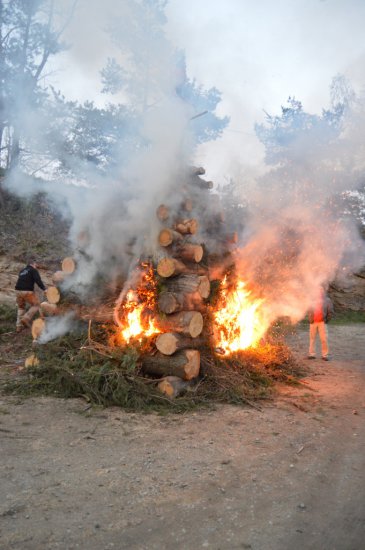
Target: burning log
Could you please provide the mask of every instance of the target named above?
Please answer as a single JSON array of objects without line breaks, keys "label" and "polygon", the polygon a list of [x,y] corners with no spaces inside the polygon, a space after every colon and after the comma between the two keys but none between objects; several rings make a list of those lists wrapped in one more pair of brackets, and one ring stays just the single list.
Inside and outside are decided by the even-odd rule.
[{"label": "burning log", "polygon": [[182,311],[165,317],[158,320],[158,325],[160,329],[170,332],[176,332],[181,333],[194,338],[200,335],[203,329],[203,318],[201,313],[197,311]]},{"label": "burning log", "polygon": [[198,376],[200,369],[200,352],[191,348],[177,352],[174,356],[165,356],[161,354],[144,358],[143,363],[143,369],[145,373],[161,376],[176,376],[185,380],[190,380]]},{"label": "burning log", "polygon": [[161,222],[166,221],[169,217],[170,213],[169,208],[164,204],[162,204],[157,208],[156,213],[157,217]]},{"label": "burning log", "polygon": [[76,263],[74,259],[71,257],[67,257],[65,258],[64,258],[61,265],[62,265],[62,271],[66,273],[67,274],[71,274],[75,271],[76,267]]},{"label": "burning log", "polygon": [[33,340],[37,340],[42,333],[45,327],[45,322],[42,318],[38,318],[33,321],[31,329],[31,333],[33,338]]},{"label": "burning log", "polygon": [[198,229],[198,223],[196,219],[185,219],[176,223],[174,227],[176,231],[183,235],[192,234],[192,235],[196,233]]},{"label": "burning log", "polygon": [[156,349],[164,355],[170,356],[179,350],[192,348],[192,346],[197,347],[202,347],[205,343],[205,339],[201,337],[193,339],[176,333],[167,332],[159,335],[156,339]]},{"label": "burning log", "polygon": [[165,395],[171,398],[175,398],[185,392],[190,385],[189,381],[182,380],[181,378],[174,376],[168,376],[159,382],[158,386],[158,390]]},{"label": "burning log", "polygon": [[179,294],[167,291],[164,291],[159,294],[157,302],[159,310],[163,313],[170,314],[184,310],[190,311],[191,310],[196,310],[201,311],[205,310],[205,306],[203,304],[203,300],[200,294],[197,292],[190,294],[179,293]]},{"label": "burning log", "polygon": [[59,310],[56,303],[42,302],[40,305],[41,313],[46,316],[53,316],[58,314],[59,312]]},{"label": "burning log", "polygon": [[50,304],[57,304],[60,300],[60,293],[57,287],[53,286],[49,286],[46,291],[46,295],[47,299]]},{"label": "burning log", "polygon": [[198,263],[203,259],[204,250],[202,246],[198,244],[187,243],[178,248],[178,254],[180,258],[185,261]]},{"label": "burning log", "polygon": [[171,229],[165,228],[160,231],[158,238],[158,242],[160,246],[165,247],[166,247],[175,242],[181,241],[183,237],[182,237],[181,233],[178,232]]},{"label": "burning log", "polygon": [[208,299],[210,292],[210,281],[206,275],[190,274],[183,274],[178,278],[169,280],[164,283],[168,291],[172,292],[176,294],[193,294],[198,293],[202,299]]},{"label": "burning log", "polygon": [[166,257],[161,259],[158,263],[157,268],[157,273],[162,277],[167,278],[178,275],[187,271],[187,267],[183,263],[178,260],[168,257]]}]

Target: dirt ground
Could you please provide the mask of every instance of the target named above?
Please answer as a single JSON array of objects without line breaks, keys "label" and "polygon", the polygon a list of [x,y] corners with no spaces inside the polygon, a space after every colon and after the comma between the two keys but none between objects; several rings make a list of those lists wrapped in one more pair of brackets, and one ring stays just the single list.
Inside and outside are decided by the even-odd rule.
[{"label": "dirt ground", "polygon": [[[365,325],[331,326],[332,362],[309,361],[310,374],[299,388],[282,387],[277,398],[260,403],[261,410],[223,406],[214,411],[165,416],[129,414],[117,408],[104,410],[89,408],[85,401],[44,398],[23,398],[0,396],[1,484],[0,519],[0,548],[26,550],[77,549],[162,549],[345,550],[363,550],[365,544]],[[306,361],[307,333],[300,329],[290,343],[300,359]]]}]

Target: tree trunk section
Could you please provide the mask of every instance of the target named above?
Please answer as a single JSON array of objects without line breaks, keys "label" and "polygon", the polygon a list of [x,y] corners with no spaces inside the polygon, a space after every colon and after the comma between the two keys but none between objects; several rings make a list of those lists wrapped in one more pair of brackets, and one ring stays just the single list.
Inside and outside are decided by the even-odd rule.
[{"label": "tree trunk section", "polygon": [[197,232],[198,228],[198,223],[196,219],[186,219],[180,221],[176,223],[175,227],[174,227],[176,231],[183,235],[191,234],[195,234]]},{"label": "tree trunk section", "polygon": [[181,378],[174,376],[166,376],[158,385],[158,390],[163,394],[170,398],[174,398],[180,395],[187,390],[189,386],[189,382],[181,379]]},{"label": "tree trunk section", "polygon": [[156,354],[155,356],[145,357],[142,364],[144,372],[159,376],[176,376],[185,380],[190,380],[198,376],[200,369],[200,353],[198,350],[189,349],[178,352],[175,356],[170,357],[160,354]]},{"label": "tree trunk section", "polygon": [[45,327],[45,322],[43,319],[39,318],[37,318],[37,319],[33,321],[31,329],[33,340],[37,340],[42,333]]},{"label": "tree trunk section", "polygon": [[188,349],[194,347],[202,347],[205,343],[205,339],[201,337],[193,339],[182,335],[181,334],[168,332],[158,335],[155,344],[158,351],[165,355],[169,356],[173,354],[177,351],[184,349]]},{"label": "tree trunk section", "polygon": [[57,287],[53,286],[49,286],[46,291],[46,296],[49,303],[53,304],[57,304],[60,300],[60,293]]},{"label": "tree trunk section", "polygon": [[76,263],[74,259],[71,257],[67,257],[65,258],[64,258],[61,265],[62,265],[62,271],[66,273],[67,274],[71,274],[75,271],[76,267]]},{"label": "tree trunk section", "polygon": [[157,268],[157,273],[162,277],[167,278],[178,275],[187,271],[187,267],[180,261],[173,258],[166,257],[161,259],[158,263]]},{"label": "tree trunk section", "polygon": [[160,246],[165,247],[169,246],[170,245],[175,242],[182,240],[182,235],[178,232],[171,229],[165,228],[160,231],[158,238],[158,242]]},{"label": "tree trunk section", "polygon": [[197,311],[181,311],[181,312],[170,315],[156,321],[160,329],[165,331],[181,333],[194,338],[200,335],[203,329],[203,318],[201,313]]},{"label": "tree trunk section", "polygon": [[202,259],[204,252],[203,247],[198,244],[193,244],[187,243],[178,248],[178,254],[182,260],[199,263]]},{"label": "tree trunk section", "polygon": [[178,278],[166,281],[164,284],[169,291],[178,294],[193,294],[197,292],[204,299],[208,299],[210,292],[210,281],[206,275],[184,274]]}]

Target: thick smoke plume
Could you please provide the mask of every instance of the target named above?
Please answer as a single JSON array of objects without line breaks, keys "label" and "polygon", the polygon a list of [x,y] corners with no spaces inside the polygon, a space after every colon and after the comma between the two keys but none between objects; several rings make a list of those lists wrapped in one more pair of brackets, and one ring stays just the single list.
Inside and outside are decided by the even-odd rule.
[{"label": "thick smoke plume", "polygon": [[346,113],[341,133],[336,139],[330,140],[317,129],[315,137],[304,132],[299,133],[282,165],[269,171],[265,175],[249,185],[242,193],[249,206],[245,230],[242,236],[243,244],[236,257],[238,273],[265,299],[264,307],[269,322],[286,315],[294,322],[301,320],[316,301],[321,287],[327,289],[332,280],[344,278],[365,264],[365,242],[360,238],[359,221],[345,215],[345,192],[359,187],[363,180],[365,164],[365,137],[364,126],[361,122],[365,112],[363,100],[358,100]]}]

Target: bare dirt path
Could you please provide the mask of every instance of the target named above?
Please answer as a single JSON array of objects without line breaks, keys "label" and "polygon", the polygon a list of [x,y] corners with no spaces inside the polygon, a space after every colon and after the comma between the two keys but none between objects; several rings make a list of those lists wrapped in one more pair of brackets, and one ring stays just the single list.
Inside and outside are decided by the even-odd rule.
[{"label": "bare dirt path", "polygon": [[[364,324],[331,328],[332,360],[329,364],[319,360],[310,362],[311,371],[300,388],[282,388],[277,399],[263,404],[262,411],[225,406],[213,411],[166,417],[129,414],[117,409],[87,410],[85,401],[44,398],[22,399],[0,396],[0,443],[1,455],[0,548],[25,550],[62,549],[162,549],[345,550],[364,550],[365,544],[365,334]],[[305,357],[307,333],[299,331],[290,342],[301,358]]]}]

